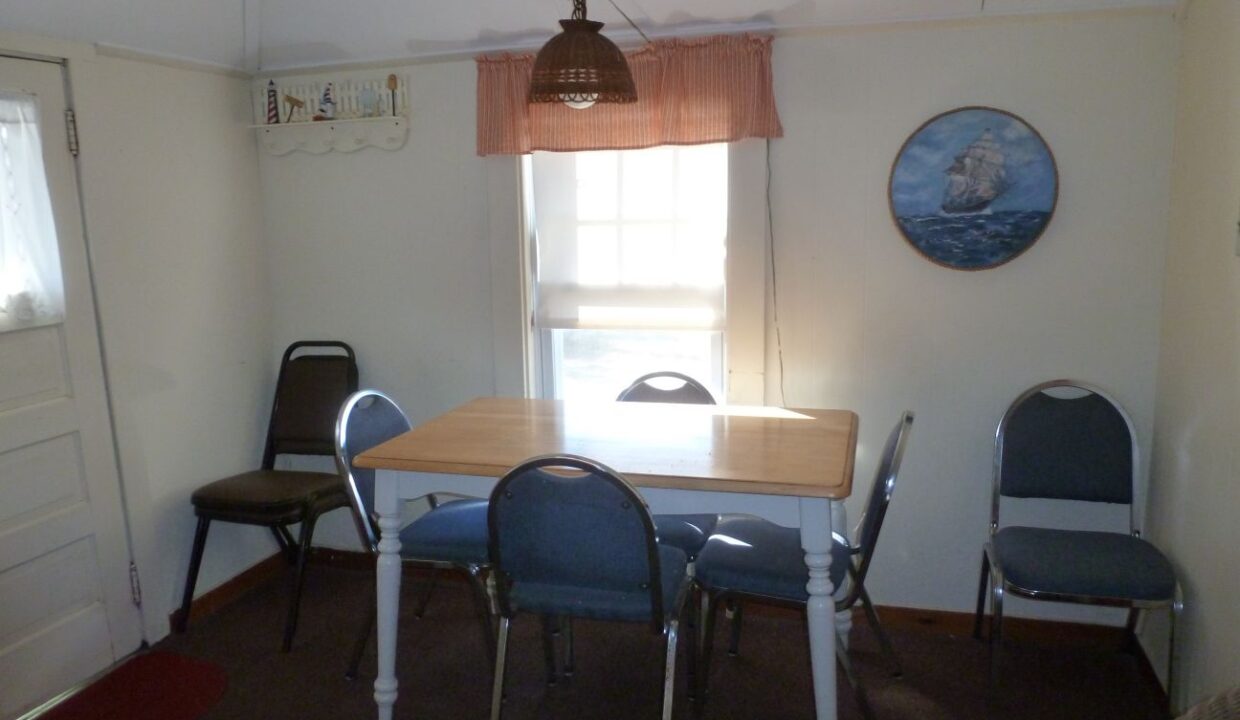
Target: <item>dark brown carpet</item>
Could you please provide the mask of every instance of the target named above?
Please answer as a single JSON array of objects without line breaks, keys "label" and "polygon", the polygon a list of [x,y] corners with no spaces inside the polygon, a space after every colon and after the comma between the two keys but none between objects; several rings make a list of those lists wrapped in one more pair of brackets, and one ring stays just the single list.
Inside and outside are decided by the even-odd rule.
[{"label": "dark brown carpet", "polygon": [[[999,719],[1058,720],[1096,719],[1163,720],[1158,698],[1143,680],[1136,659],[1113,648],[1084,648],[1010,643],[1004,648],[1005,676],[997,690],[987,685],[987,646],[970,638],[893,628],[891,635],[905,667],[905,677],[892,679],[869,629],[859,617],[852,634],[852,658],[879,720]],[[344,678],[348,655],[371,594],[369,573],[318,565],[308,568],[300,627],[292,653],[278,653],[287,595],[285,581],[267,583],[224,610],[155,646],[220,664],[228,674],[228,692],[203,718],[330,720],[373,717],[374,644],[372,639],[357,682]],[[545,687],[538,619],[523,616],[514,625],[509,654],[507,720],[538,718],[658,718],[661,687],[661,641],[643,626],[578,621],[576,625],[577,675],[554,689]],[[407,575],[403,585],[396,717],[424,719],[488,718],[491,673],[466,584],[441,580],[424,619],[412,616],[416,582]],[[794,720],[814,717],[803,616],[794,611],[749,607],[740,657],[727,657],[724,622],[720,622],[710,682],[711,695],[701,717],[719,720]],[[840,720],[860,719],[852,693],[840,676]],[[681,652],[676,718],[692,718],[692,709],[685,700],[684,656]]]}]

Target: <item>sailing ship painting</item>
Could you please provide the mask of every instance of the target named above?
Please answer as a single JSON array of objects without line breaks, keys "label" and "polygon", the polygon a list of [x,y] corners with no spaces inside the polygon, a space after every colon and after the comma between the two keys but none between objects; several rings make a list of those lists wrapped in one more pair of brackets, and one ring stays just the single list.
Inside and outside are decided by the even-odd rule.
[{"label": "sailing ship painting", "polygon": [[963,107],[931,118],[907,139],[893,165],[888,194],[894,220],[908,242],[931,261],[949,268],[975,270],[996,267],[1018,256],[1034,243],[1048,225],[1056,204],[1058,180],[1054,158],[1039,134],[1019,117],[1001,110],[982,107]]}]

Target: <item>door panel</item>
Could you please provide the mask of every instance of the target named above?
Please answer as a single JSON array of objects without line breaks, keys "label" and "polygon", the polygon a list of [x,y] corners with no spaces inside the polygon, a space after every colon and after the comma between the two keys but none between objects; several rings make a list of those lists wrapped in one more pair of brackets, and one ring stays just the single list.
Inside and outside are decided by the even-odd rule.
[{"label": "door panel", "polygon": [[[11,314],[0,327],[0,718],[11,718],[87,678],[133,651],[141,643],[141,618],[130,596],[128,543],[112,434],[107,406],[94,307],[73,162],[68,150],[64,120],[65,98],[61,64],[0,57],[0,92],[20,93],[25,103],[33,95],[54,227],[38,227],[58,248],[64,291],[64,316],[26,324]],[[9,262],[6,247],[0,237],[0,263]]]}]

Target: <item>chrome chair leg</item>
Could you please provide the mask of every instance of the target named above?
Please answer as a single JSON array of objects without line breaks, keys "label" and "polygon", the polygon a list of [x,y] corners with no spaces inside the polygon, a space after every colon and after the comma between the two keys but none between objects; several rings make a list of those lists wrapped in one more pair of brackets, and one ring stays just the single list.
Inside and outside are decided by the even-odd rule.
[{"label": "chrome chair leg", "polygon": [[557,619],[553,616],[543,614],[540,618],[542,625],[542,637],[547,678],[546,683],[548,687],[555,687],[558,682],[558,665],[555,646],[557,631]]},{"label": "chrome chair leg", "polygon": [[728,651],[728,655],[734,657],[739,655],[739,647],[743,618],[743,605],[739,602],[733,601],[729,601],[728,606],[728,614],[731,619],[731,631]]},{"label": "chrome chair leg", "polygon": [[575,658],[573,634],[573,621],[572,617],[564,617],[561,625],[565,649],[564,654],[564,659],[563,673],[566,678],[571,677],[574,673]]},{"label": "chrome chair leg", "polygon": [[491,710],[491,720],[501,720],[504,689],[505,669],[510,621],[509,617],[501,616],[499,622],[494,675]]},{"label": "chrome chair leg", "polygon": [[881,624],[874,606],[863,585],[859,585],[859,598],[863,602],[863,606],[868,622],[878,638],[881,647],[884,653],[888,658],[893,668],[892,677],[901,677],[903,673],[901,664],[892,644],[890,638]]},{"label": "chrome chair leg", "polygon": [[1168,709],[1172,715],[1178,709],[1175,693],[1178,689],[1175,679],[1176,659],[1176,630],[1177,622],[1183,610],[1183,601],[1181,588],[1177,581],[1172,602],[1169,608],[1169,625],[1167,671],[1167,691]]},{"label": "chrome chair leg", "polygon": [[673,614],[671,619],[665,623],[664,634],[666,641],[665,666],[664,679],[662,720],[672,720],[675,679],[675,670],[679,622],[679,618]]},{"label": "chrome chair leg", "polygon": [[423,617],[437,584],[439,569],[436,565],[430,568],[430,576],[426,588],[422,594],[415,607],[414,614],[418,619]]},{"label": "chrome chair leg", "polygon": [[984,613],[987,593],[990,588],[988,583],[989,577],[989,560],[985,551],[983,551],[978,592],[977,605],[973,630],[973,637],[976,639],[981,639],[982,618]]},{"label": "chrome chair leg", "polygon": [[482,568],[470,565],[465,568],[468,575],[473,592],[481,629],[483,634],[484,645],[490,660],[494,660],[496,651],[494,633],[494,627],[492,623],[493,608],[488,590],[487,578],[484,578]]},{"label": "chrome chair leg", "polygon": [[867,693],[857,680],[845,647],[841,638],[837,635],[835,639],[836,647],[836,658],[857,700],[862,715],[865,720],[874,720],[874,715],[868,700]]},{"label": "chrome chair leg", "polygon": [[991,629],[990,636],[991,672],[991,683],[997,683],[999,679],[1000,659],[1002,644],[1003,598],[1004,594],[1003,579],[992,571]]},{"label": "chrome chair leg", "polygon": [[709,591],[704,590],[701,594],[701,609],[699,619],[699,655],[697,664],[698,688],[696,695],[697,703],[696,709],[699,713],[706,702],[709,691],[710,663],[713,650],[713,639],[719,604]]}]

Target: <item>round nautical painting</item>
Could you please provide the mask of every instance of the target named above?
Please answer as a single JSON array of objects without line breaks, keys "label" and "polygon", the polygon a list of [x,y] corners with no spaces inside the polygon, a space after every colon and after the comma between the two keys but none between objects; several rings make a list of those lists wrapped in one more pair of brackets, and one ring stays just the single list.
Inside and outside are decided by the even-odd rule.
[{"label": "round nautical painting", "polygon": [[918,128],[904,143],[893,164],[889,185],[889,199],[893,218],[907,242],[931,261],[953,269],[978,270],[999,266],[1021,254],[1037,240],[1051,220],[1057,200],[1058,184],[1057,168],[1051,152],[1038,132],[1016,115],[988,107],[963,107],[935,116]]}]

